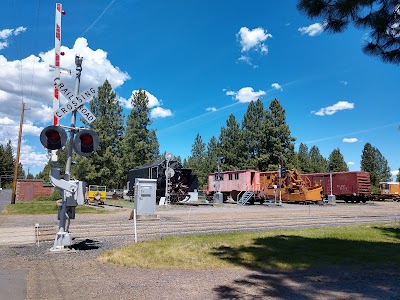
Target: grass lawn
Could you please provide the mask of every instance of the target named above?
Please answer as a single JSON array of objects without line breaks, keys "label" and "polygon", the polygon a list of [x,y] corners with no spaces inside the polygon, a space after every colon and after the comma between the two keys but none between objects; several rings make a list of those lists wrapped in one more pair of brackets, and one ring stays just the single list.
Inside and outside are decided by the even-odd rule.
[{"label": "grass lawn", "polygon": [[179,236],[171,236],[155,241],[146,241],[103,253],[99,258],[100,261],[141,268],[168,269],[214,269],[236,267],[244,267],[250,269],[298,269],[314,267],[322,267],[339,266],[361,268],[400,268],[400,223],[324,228],[314,228],[291,230],[245,233],[237,233]]},{"label": "grass lawn", "polygon": [[[8,204],[1,214],[4,215],[19,215],[30,214],[28,215],[35,214],[57,214],[57,205],[55,201],[33,201],[31,202],[25,202],[12,204]],[[91,213],[96,214],[109,213],[113,212],[98,209],[91,207],[78,205],[76,209],[76,213]]]}]

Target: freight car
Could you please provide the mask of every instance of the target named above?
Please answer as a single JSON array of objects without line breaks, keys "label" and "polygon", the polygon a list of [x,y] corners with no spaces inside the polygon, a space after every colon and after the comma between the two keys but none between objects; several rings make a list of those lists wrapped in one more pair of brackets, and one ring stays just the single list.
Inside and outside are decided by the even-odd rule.
[{"label": "freight car", "polygon": [[252,170],[236,170],[217,173],[211,173],[208,177],[208,189],[207,194],[209,199],[212,199],[213,194],[219,190],[223,195],[223,200],[226,201],[230,198],[238,203],[248,203],[253,204],[256,202],[263,203],[267,200],[277,199],[281,198],[285,202],[318,202],[322,201],[322,188],[317,184],[311,184],[311,182],[303,179],[298,171],[294,170],[288,170],[285,177],[279,180],[278,171],[263,172]]},{"label": "freight car", "polygon": [[[169,180],[170,186],[170,199],[172,203],[181,201],[189,196],[189,192],[193,192],[198,189],[198,180],[196,175],[192,174],[192,170],[187,168],[183,168],[182,164],[176,160],[171,160],[168,167],[174,170],[173,175]],[[127,195],[132,197],[134,194],[135,179],[138,178],[153,179],[157,179],[157,189],[156,191],[157,203],[161,197],[165,196],[166,186],[166,176],[165,174],[167,163],[166,159],[139,166],[133,169],[129,170],[128,178],[129,182],[128,184],[129,188]]]},{"label": "freight car", "polygon": [[[332,194],[336,196],[336,199],[344,200],[346,202],[354,202],[359,203],[360,201],[365,202],[371,198],[371,189],[370,176],[369,172],[359,171],[354,171],[350,172],[332,172]],[[326,199],[331,194],[330,173],[315,173],[311,174],[302,174],[302,178],[309,180],[313,184],[318,184],[322,186],[323,190],[323,194]]]}]

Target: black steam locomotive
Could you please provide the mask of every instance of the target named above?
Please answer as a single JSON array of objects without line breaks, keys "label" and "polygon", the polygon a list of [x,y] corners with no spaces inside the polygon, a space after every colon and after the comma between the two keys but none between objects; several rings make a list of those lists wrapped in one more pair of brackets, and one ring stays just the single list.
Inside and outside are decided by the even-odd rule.
[{"label": "black steam locomotive", "polygon": [[[180,162],[176,160],[169,160],[169,168],[173,170],[170,175],[169,181],[170,183],[170,199],[172,203],[181,201],[189,197],[189,192],[193,192],[198,189],[198,181],[197,176],[193,174],[191,169],[184,168]],[[165,196],[166,186],[166,178],[167,160],[162,160],[143,165],[130,170],[128,175],[129,183],[129,187],[128,196],[134,196],[135,178],[157,179],[157,189],[156,193],[158,202],[161,197]]]}]

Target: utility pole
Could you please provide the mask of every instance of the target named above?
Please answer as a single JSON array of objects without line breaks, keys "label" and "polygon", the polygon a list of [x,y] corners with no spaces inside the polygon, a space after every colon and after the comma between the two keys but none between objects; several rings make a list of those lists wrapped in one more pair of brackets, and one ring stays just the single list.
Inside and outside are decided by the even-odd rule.
[{"label": "utility pole", "polygon": [[18,175],[18,171],[20,155],[21,138],[22,134],[22,129],[24,117],[25,104],[26,103],[22,102],[22,109],[20,121],[20,125],[19,132],[17,150],[15,162],[14,173],[13,186],[11,200],[11,204],[15,204],[16,196],[17,179]]}]

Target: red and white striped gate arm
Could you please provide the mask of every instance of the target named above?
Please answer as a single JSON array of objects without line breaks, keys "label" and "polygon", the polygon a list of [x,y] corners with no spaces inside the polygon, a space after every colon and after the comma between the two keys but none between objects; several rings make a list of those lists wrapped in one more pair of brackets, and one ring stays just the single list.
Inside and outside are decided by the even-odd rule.
[{"label": "red and white striped gate arm", "polygon": [[[62,4],[60,3],[56,3],[55,27],[55,61],[54,76],[54,80],[59,80],[60,78],[60,57],[61,35],[61,24]],[[53,111],[54,112],[59,109],[59,92],[55,84],[54,86]],[[57,116],[53,114],[53,125],[59,125],[59,120]]]}]

